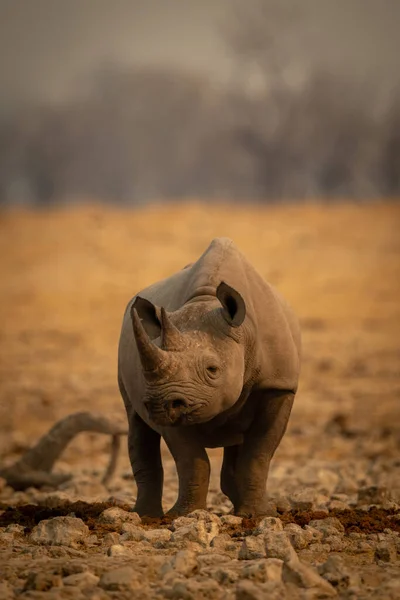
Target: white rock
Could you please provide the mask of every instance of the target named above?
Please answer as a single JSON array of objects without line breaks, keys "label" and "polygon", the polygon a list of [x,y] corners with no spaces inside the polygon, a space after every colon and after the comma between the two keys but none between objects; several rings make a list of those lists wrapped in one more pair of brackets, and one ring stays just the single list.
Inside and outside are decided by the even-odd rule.
[{"label": "white rock", "polygon": [[241,547],[239,551],[239,560],[249,560],[261,558],[265,557],[265,551],[264,536],[246,536],[243,541]]},{"label": "white rock", "polygon": [[379,542],[375,550],[375,561],[391,562],[395,562],[397,555],[396,546],[393,541],[389,540],[390,541],[385,541]]},{"label": "white rock", "polygon": [[72,517],[56,517],[51,519],[41,521],[32,531],[30,535],[31,542],[42,545],[63,545],[72,547],[76,547],[79,542],[83,542],[85,538],[89,536],[89,529],[81,519]]},{"label": "white rock", "polygon": [[330,536],[335,535],[343,535],[345,531],[344,527],[339,520],[335,517],[328,517],[324,519],[313,520],[308,524],[321,532],[324,540]]},{"label": "white rock", "polygon": [[172,532],[167,529],[153,529],[151,530],[146,530],[144,533],[144,539],[150,543],[154,545],[161,545],[171,540]]},{"label": "white rock", "polygon": [[226,533],[215,536],[211,541],[211,547],[219,551],[223,551],[235,548],[234,543],[231,538],[229,534]]},{"label": "white rock", "polygon": [[161,576],[164,577],[168,573],[172,571],[179,573],[187,577],[192,576],[198,569],[197,556],[195,552],[188,550],[181,550],[169,561],[163,564],[161,568]]},{"label": "white rock", "polygon": [[107,551],[107,556],[111,557],[126,556],[131,556],[133,555],[133,551],[129,548],[120,544],[116,544],[110,546]]},{"label": "white rock", "polygon": [[205,521],[192,519],[192,521],[190,525],[186,527],[180,527],[172,533],[171,542],[176,543],[180,543],[184,541],[190,541],[198,543],[204,546],[208,546],[213,538],[217,536],[219,532],[218,524],[212,521],[206,523]]},{"label": "white rock", "polygon": [[294,493],[289,497],[292,509],[297,510],[311,510],[316,501],[317,491],[314,489],[305,488]]},{"label": "white rock", "polygon": [[346,567],[343,559],[338,555],[330,555],[326,562],[318,566],[318,570],[319,574],[335,588],[339,593],[349,588],[350,585],[354,586],[358,584],[358,578],[354,573],[354,569],[351,571]]},{"label": "white rock", "polygon": [[99,583],[99,587],[111,591],[129,590],[140,586],[139,576],[136,570],[131,567],[123,567],[121,568],[112,570],[102,574]]},{"label": "white rock", "polygon": [[320,576],[316,570],[310,566],[306,565],[298,560],[285,562],[283,565],[282,572],[282,578],[285,583],[290,583],[296,585],[297,587],[309,589],[312,588],[324,593],[327,596],[332,596],[336,595],[336,591],[330,583]]},{"label": "white rock", "polygon": [[298,561],[297,555],[288,537],[284,531],[280,532],[267,532],[263,537],[265,549],[265,554],[267,558],[277,558],[285,562],[292,561]]},{"label": "white rock", "polygon": [[304,549],[313,541],[311,536],[301,526],[291,523],[285,526],[284,531],[288,537],[289,541],[296,550],[300,550]]},{"label": "white rock", "polygon": [[221,524],[231,526],[241,526],[243,521],[243,518],[238,516],[232,515],[224,515],[220,517]]},{"label": "white rock", "polygon": [[235,593],[235,600],[282,600],[288,597],[283,584],[278,582],[256,583],[246,580],[238,582]]},{"label": "white rock", "polygon": [[245,565],[241,573],[242,577],[244,578],[262,582],[271,581],[280,582],[282,578],[282,569],[283,561],[275,558],[269,558],[267,559],[258,560]]},{"label": "white rock", "polygon": [[144,530],[142,528],[135,525],[129,522],[122,523],[121,532],[121,540],[139,541],[143,540],[145,536]]},{"label": "white rock", "polygon": [[86,588],[87,587],[95,587],[99,582],[100,578],[89,571],[85,571],[81,573],[72,574],[63,578],[63,584],[66,586],[73,586]]},{"label": "white rock", "polygon": [[206,510],[198,509],[187,515],[187,518],[192,519],[200,520],[205,522],[208,523],[213,523],[217,524],[218,528],[221,524],[221,519],[216,515]]},{"label": "white rock", "polygon": [[130,523],[137,526],[141,524],[141,518],[137,513],[133,512],[128,512],[118,507],[112,507],[105,510],[100,514],[99,519],[99,523],[105,523],[113,527],[120,532],[122,527],[123,523]]},{"label": "white rock", "polygon": [[263,534],[268,531],[283,531],[283,526],[282,522],[279,518],[275,517],[264,517],[259,523],[254,532],[255,535]]},{"label": "white rock", "polygon": [[174,530],[178,529],[182,527],[188,527],[192,525],[193,523],[193,518],[190,518],[186,516],[180,516],[182,517],[178,517],[172,521],[172,529]]}]

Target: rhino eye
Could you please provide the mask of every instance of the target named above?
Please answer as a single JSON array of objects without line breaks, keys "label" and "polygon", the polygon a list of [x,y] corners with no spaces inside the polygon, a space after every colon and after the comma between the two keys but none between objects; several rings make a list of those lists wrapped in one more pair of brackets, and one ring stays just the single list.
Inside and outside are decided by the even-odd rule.
[{"label": "rhino eye", "polygon": [[215,365],[210,365],[206,367],[206,369],[207,373],[210,377],[215,378],[218,376],[219,372],[219,368]]}]

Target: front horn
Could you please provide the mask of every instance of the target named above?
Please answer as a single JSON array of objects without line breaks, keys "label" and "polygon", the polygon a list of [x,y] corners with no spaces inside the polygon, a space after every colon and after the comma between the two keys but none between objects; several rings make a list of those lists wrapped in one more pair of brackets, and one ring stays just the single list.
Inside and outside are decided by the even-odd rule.
[{"label": "front horn", "polygon": [[167,357],[167,353],[153,344],[145,330],[138,315],[136,308],[132,305],[131,310],[131,317],[133,328],[135,338],[142,366],[144,371],[145,376],[153,373],[159,369]]}]

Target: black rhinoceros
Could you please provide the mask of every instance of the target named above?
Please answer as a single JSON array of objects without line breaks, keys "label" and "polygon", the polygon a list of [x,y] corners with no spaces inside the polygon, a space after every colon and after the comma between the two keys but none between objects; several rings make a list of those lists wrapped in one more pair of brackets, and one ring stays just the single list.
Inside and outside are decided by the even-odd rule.
[{"label": "black rhinoceros", "polygon": [[266,483],[270,461],[285,432],[298,384],[300,360],[300,334],[297,319],[282,297],[262,278],[230,239],[216,238],[198,260],[175,274],[143,290],[129,302],[124,316],[119,346],[118,379],[129,422],[128,449],[138,492],[135,509],[141,515],[158,516],[162,514],[163,470],[160,451],[160,437],[164,439],[175,461],[179,479],[179,497],[169,514],[181,515],[206,506],[210,468],[206,448],[224,447],[220,489],[232,500],[235,515],[259,515],[266,511]]}]

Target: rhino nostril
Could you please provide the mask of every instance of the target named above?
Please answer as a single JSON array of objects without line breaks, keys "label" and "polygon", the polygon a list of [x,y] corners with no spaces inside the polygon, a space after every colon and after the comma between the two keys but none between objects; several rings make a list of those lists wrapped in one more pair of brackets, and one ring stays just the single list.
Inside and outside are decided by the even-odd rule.
[{"label": "rhino nostril", "polygon": [[173,399],[171,403],[172,408],[177,409],[184,408],[186,405],[185,401],[181,399]]}]

